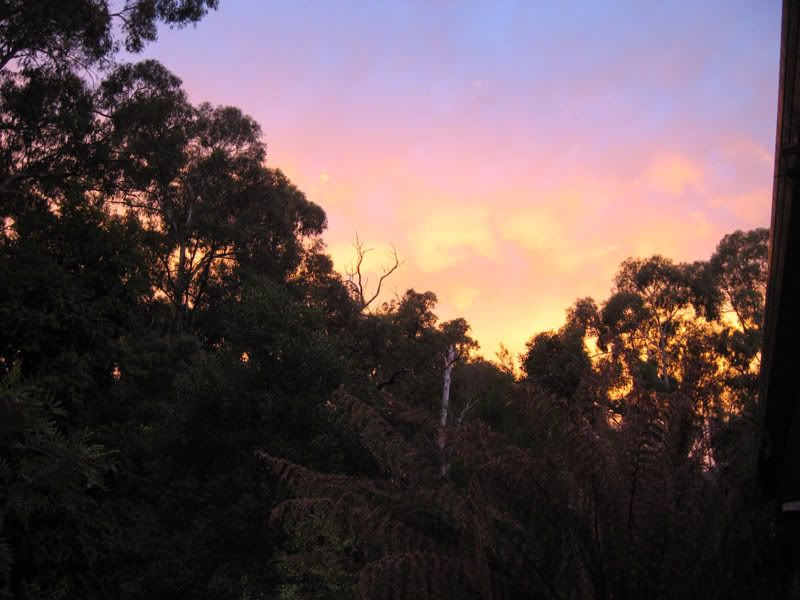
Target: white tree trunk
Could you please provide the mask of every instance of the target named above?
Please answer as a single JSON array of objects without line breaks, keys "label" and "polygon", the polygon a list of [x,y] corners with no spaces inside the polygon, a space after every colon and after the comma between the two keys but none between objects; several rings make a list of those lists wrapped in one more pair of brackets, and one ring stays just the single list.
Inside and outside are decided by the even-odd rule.
[{"label": "white tree trunk", "polygon": [[448,466],[445,455],[446,435],[446,431],[449,415],[450,390],[451,386],[452,371],[457,358],[455,346],[451,345],[448,349],[444,364],[443,387],[440,422],[440,430],[438,443],[442,462],[441,473],[443,477],[447,474]]}]

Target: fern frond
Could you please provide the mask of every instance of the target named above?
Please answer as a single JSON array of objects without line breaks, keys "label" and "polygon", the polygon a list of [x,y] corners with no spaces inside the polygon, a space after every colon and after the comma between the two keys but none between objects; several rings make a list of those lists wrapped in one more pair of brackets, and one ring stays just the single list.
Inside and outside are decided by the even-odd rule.
[{"label": "fern frond", "polygon": [[403,499],[406,505],[413,505],[434,515],[456,529],[461,529],[466,513],[466,499],[460,494],[449,486],[443,486],[437,489],[421,489],[405,494]]},{"label": "fern frond", "polygon": [[389,419],[394,422],[409,426],[417,433],[435,434],[439,426],[438,421],[435,416],[423,408],[411,405],[391,394],[384,392],[382,396],[385,404]]},{"label": "fern frond", "polygon": [[319,514],[328,514],[332,512],[335,505],[334,501],[329,498],[295,498],[281,502],[272,509],[270,513],[270,523],[274,524],[279,522],[285,524],[301,521],[315,516]]},{"label": "fern frond", "polygon": [[397,478],[403,479],[407,477],[409,471],[419,469],[425,457],[415,448],[408,444],[404,438],[371,406],[345,391],[342,387],[334,393],[334,405],[347,414],[351,422],[358,432],[363,443],[386,472]]},{"label": "fern frond", "polygon": [[276,506],[271,513],[271,523],[280,522],[286,525],[320,516],[333,519],[337,522],[341,529],[361,547],[367,557],[374,559],[389,553],[400,553],[416,551],[430,551],[447,553],[448,549],[444,545],[438,544],[425,534],[393,517],[390,513],[378,508],[372,508],[352,497],[345,497],[337,501],[326,498],[304,498],[287,500]]},{"label": "fern frond", "polygon": [[255,454],[273,474],[277,476],[289,489],[292,493],[299,497],[323,497],[336,499],[356,491],[367,494],[383,495],[377,483],[371,480],[344,475],[340,475],[321,473],[303,467],[285,459],[274,457],[261,450],[257,450]]},{"label": "fern frond", "polygon": [[11,575],[12,568],[14,563],[13,552],[11,546],[3,535],[4,529],[4,523],[5,517],[4,512],[0,509],[0,590],[4,589],[8,583]]},{"label": "fern frond", "polygon": [[359,577],[359,589],[360,597],[365,600],[408,600],[412,599],[451,600],[468,600],[478,596],[462,561],[433,553],[414,552],[387,556],[380,560],[369,564],[361,570]]}]

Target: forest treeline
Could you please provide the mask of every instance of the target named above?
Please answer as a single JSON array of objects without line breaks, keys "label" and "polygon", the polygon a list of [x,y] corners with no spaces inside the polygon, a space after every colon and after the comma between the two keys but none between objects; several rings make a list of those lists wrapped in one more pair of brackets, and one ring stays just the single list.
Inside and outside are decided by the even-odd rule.
[{"label": "forest treeline", "polygon": [[386,303],[370,302],[356,275],[337,274],[322,242],[326,215],[277,169],[268,166],[260,125],[234,107],[190,104],[178,78],[157,62],[117,63],[119,48],[136,53],[155,38],[158,24],[181,27],[200,20],[216,0],[69,0],[0,0],[0,527],[0,597],[33,599],[268,598],[754,598],[767,593],[770,581],[767,519],[750,498],[756,391],[766,275],[767,230],[727,234],[708,261],[684,264],[659,256],[624,261],[605,300],[580,299],[567,309],[564,327],[531,337],[518,374],[508,353],[491,362],[480,357],[466,320],[439,321],[434,293],[411,290]]}]

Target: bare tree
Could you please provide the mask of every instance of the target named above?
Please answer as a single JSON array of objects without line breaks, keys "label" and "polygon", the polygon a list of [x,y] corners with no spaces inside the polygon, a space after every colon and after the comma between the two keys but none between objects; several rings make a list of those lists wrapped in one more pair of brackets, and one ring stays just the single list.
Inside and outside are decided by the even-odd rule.
[{"label": "bare tree", "polygon": [[441,467],[441,476],[445,477],[449,467],[445,453],[447,425],[449,418],[450,393],[452,378],[452,371],[455,365],[456,361],[460,358],[460,354],[456,352],[455,344],[451,344],[448,348],[447,354],[442,356],[444,362],[443,383],[443,387],[440,418],[440,429],[438,439],[438,444],[442,462]]},{"label": "bare tree", "polygon": [[398,257],[396,250],[393,245],[387,254],[390,260],[389,264],[382,267],[382,273],[379,278],[377,286],[371,296],[367,290],[369,279],[364,275],[362,268],[366,254],[372,251],[372,248],[366,248],[356,235],[354,246],[356,253],[356,261],[354,265],[346,268],[345,273],[346,278],[345,282],[360,305],[362,311],[366,310],[377,299],[380,294],[384,281],[404,263]]}]

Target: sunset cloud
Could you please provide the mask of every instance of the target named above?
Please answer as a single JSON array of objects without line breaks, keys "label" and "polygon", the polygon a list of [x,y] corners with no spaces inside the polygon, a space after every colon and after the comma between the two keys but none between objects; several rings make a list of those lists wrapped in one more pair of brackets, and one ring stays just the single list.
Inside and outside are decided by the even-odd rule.
[{"label": "sunset cloud", "polygon": [[748,228],[766,225],[765,216],[765,207],[770,206],[772,191],[767,185],[757,189],[746,192],[714,197],[710,202],[711,206],[727,211],[733,214],[736,220],[742,223],[742,227]]},{"label": "sunset cloud", "polygon": [[511,211],[507,216],[498,220],[498,228],[501,234],[505,239],[510,240],[529,250],[542,250],[559,246],[558,241],[563,235],[562,224],[557,217],[544,210],[524,209]]},{"label": "sunset cloud", "polygon": [[703,168],[684,157],[673,155],[658,158],[651,164],[646,173],[646,180],[658,190],[674,195],[681,195],[689,186],[696,186],[703,181]]},{"label": "sunset cloud", "polygon": [[150,52],[182,77],[192,100],[239,106],[263,124],[270,165],[280,167],[329,217],[325,239],[338,270],[352,262],[355,234],[372,248],[364,267],[373,279],[385,260],[385,249],[394,244],[404,263],[384,289],[386,300],[410,287],[437,293],[440,318],[467,317],[485,355],[491,358],[501,342],[517,353],[535,332],[561,326],[566,308],[579,296],[607,297],[620,260],[659,252],[676,260],[707,259],[724,233],[769,224],[779,49],[779,4],[737,0],[656,4],[625,0],[610,4],[546,2],[449,3],[414,0],[404,3],[312,2],[308,5],[239,3],[208,15],[191,35],[164,29]]},{"label": "sunset cloud", "polygon": [[459,310],[465,310],[471,307],[480,294],[480,290],[476,288],[462,287],[464,288],[454,288],[452,292],[452,304]]},{"label": "sunset cloud", "polygon": [[496,248],[494,236],[490,226],[488,209],[475,206],[431,206],[429,212],[408,234],[408,247],[415,257],[415,263],[421,270],[431,272],[440,271],[473,255],[485,257],[494,257]]}]

